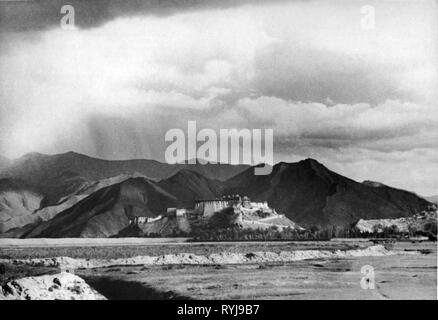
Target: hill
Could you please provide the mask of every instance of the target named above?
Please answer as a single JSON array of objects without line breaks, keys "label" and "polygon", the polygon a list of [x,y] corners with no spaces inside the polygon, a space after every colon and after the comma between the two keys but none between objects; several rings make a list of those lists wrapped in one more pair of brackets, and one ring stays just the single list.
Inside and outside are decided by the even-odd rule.
[{"label": "hill", "polygon": [[[54,204],[50,204],[46,197],[41,192],[41,188],[33,187],[34,192],[38,193],[41,198],[38,207],[33,208],[33,210],[27,210],[24,214],[12,216],[6,221],[0,222],[0,229],[2,233],[10,230],[18,228],[22,230],[13,230],[9,232],[7,236],[18,237],[28,232],[31,223],[34,226],[38,225],[40,222],[49,220],[53,218],[59,213],[68,209],[89,195],[104,187],[119,183],[129,178],[142,176],[136,173],[129,175],[125,174],[110,178],[97,181],[84,181],[70,192],[67,192],[68,188],[64,190],[64,196],[58,199],[60,200]],[[23,186],[17,185],[16,192],[24,193],[26,190]],[[0,216],[5,211],[4,207],[0,207]],[[25,228],[21,227],[28,226]]]},{"label": "hill", "polygon": [[156,185],[156,183],[145,178],[130,178],[120,183],[103,188],[93,193],[70,208],[58,214],[52,219],[41,224],[24,236],[29,237],[108,237],[117,235],[120,231],[128,226],[132,218],[139,215],[153,217],[166,210],[167,206],[175,206],[179,205],[179,201],[174,197]]},{"label": "hill", "polygon": [[279,163],[274,166],[271,174],[263,176],[254,175],[254,168],[247,170],[225,182],[225,193],[247,195],[256,201],[267,201],[271,207],[284,214],[293,221],[301,225],[334,225],[345,226],[356,222],[360,219],[395,218],[410,216],[430,208],[432,204],[424,199],[410,192],[389,187],[382,184],[370,183],[359,183],[336,173],[328,169],[317,161],[312,159],[308,159],[295,163]]},{"label": "hill", "polygon": [[195,199],[214,199],[219,196],[221,185],[220,181],[209,179],[197,172],[185,169],[182,169],[174,175],[159,182],[158,185],[173,195],[178,199],[187,207],[193,207]]},{"label": "hill", "polygon": [[28,221],[28,217],[34,212],[39,209],[44,198],[44,195],[35,187],[23,181],[16,179],[0,179],[0,234],[10,229],[18,226],[22,226],[33,221]]}]

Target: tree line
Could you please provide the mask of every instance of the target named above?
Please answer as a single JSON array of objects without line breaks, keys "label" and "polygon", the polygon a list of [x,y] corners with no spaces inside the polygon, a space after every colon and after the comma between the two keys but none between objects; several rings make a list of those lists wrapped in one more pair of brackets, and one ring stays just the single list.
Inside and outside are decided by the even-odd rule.
[{"label": "tree line", "polygon": [[316,241],[329,240],[333,238],[405,238],[421,236],[425,236],[432,240],[436,240],[437,230],[437,226],[436,222],[431,222],[426,224],[422,230],[418,230],[414,227],[410,227],[407,232],[400,231],[396,225],[388,226],[375,226],[372,232],[362,232],[353,225],[344,227],[334,226],[312,226],[304,230],[285,228],[281,230],[274,226],[266,229],[244,229],[237,226],[233,226],[225,228],[200,228],[187,235],[192,237],[194,241],[273,241],[277,240],[306,241]]}]

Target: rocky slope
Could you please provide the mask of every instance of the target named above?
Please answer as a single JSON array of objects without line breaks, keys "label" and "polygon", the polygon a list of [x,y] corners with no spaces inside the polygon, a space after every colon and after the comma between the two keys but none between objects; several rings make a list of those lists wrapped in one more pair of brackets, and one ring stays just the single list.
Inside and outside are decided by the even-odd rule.
[{"label": "rocky slope", "polygon": [[167,206],[177,206],[180,202],[173,196],[158,186],[152,181],[142,177],[138,178],[130,178],[120,183],[104,188],[98,190],[68,209],[58,214],[54,218],[39,225],[25,235],[27,237],[108,237],[117,235],[120,231],[128,226],[131,219],[135,216],[140,215],[153,217],[166,210]]},{"label": "rocky slope", "polygon": [[39,209],[44,198],[43,194],[39,192],[37,188],[23,181],[15,179],[0,179],[0,234],[12,228],[23,226],[33,221],[28,219],[33,213]]},{"label": "rocky slope", "polygon": [[374,233],[374,231],[381,232],[386,228],[396,228],[397,232],[401,232],[405,233],[419,231],[430,232],[436,236],[437,214],[436,212],[432,212],[423,214],[415,215],[411,217],[391,219],[372,219],[370,220],[360,219],[355,226],[362,232]]},{"label": "rocky slope", "polygon": [[[29,232],[29,230],[44,221],[52,219],[59,213],[68,209],[89,195],[104,187],[119,183],[133,177],[138,177],[142,175],[135,174],[126,174],[98,181],[83,181],[73,189],[70,194],[66,188],[64,191],[65,195],[59,199],[56,204],[44,206],[44,202],[48,203],[46,199],[40,192],[38,187],[33,187],[33,191],[32,195],[37,194],[40,199],[37,205],[36,201],[31,209],[21,210],[9,208],[1,204],[2,202],[6,202],[4,199],[8,194],[11,199],[11,191],[6,195],[0,192],[0,215],[5,215],[9,212],[16,213],[13,215],[10,214],[8,219],[0,220],[0,233],[8,232],[2,237],[20,237]],[[32,202],[25,198],[28,194],[27,187],[18,181],[14,181],[14,198],[19,205],[27,204]],[[1,188],[11,179],[4,179],[0,181],[0,190],[5,188]],[[10,198],[7,202],[10,205],[13,203]],[[21,195],[17,200],[17,194]]]}]

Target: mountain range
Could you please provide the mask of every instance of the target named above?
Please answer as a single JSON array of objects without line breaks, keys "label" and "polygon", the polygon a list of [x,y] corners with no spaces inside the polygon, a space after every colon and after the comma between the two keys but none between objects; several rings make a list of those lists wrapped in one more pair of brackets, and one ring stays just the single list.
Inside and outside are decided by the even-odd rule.
[{"label": "mountain range", "polygon": [[94,158],[73,152],[57,155],[30,154],[10,163],[0,171],[0,231],[3,237],[108,237],[115,236],[129,225],[129,221],[135,216],[159,216],[169,207],[193,208],[195,199],[214,199],[224,195],[237,194],[249,196],[253,201],[267,201],[270,207],[302,226],[350,225],[361,219],[374,219],[407,217],[419,212],[436,209],[432,203],[410,192],[393,188],[380,183],[367,181],[360,183],[331,171],[316,160],[308,159],[294,163],[277,163],[269,175],[254,175],[254,167],[222,164],[185,164],[171,165],[152,160],[141,160],[111,161]]},{"label": "mountain range", "polygon": [[113,177],[123,173],[128,173],[137,172],[149,178],[159,180],[168,177],[185,168],[198,172],[207,177],[212,179],[225,180],[248,168],[248,165],[210,164],[203,165],[198,163],[194,164],[180,164],[172,165],[154,160],[145,159],[123,160],[106,160],[90,157],[79,153],[71,152],[54,155],[46,155],[38,153],[29,153],[18,159],[11,162],[0,173],[0,177],[9,177],[20,178],[31,183],[40,184],[49,181],[52,183],[73,176],[79,176],[91,180],[98,180]]}]

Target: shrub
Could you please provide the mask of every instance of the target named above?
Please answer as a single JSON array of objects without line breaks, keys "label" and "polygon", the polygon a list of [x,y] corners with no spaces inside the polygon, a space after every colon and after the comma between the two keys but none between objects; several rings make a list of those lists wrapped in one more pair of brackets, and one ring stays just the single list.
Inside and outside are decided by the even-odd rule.
[{"label": "shrub", "polygon": [[424,225],[424,229],[426,232],[430,232],[432,234],[436,236],[437,234],[437,223],[436,221],[432,221],[430,222],[429,222]]}]

